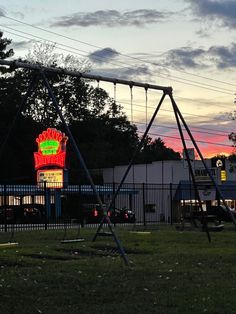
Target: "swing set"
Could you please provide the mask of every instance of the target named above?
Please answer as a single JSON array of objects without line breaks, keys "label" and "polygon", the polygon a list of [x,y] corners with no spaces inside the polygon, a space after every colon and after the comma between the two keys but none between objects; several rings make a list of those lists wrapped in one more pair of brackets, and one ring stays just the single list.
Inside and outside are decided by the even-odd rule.
[{"label": "swing set", "polygon": [[[170,99],[185,154],[189,169],[190,175],[194,188],[195,193],[202,215],[202,223],[203,229],[206,233],[209,243],[211,238],[208,226],[207,215],[203,214],[202,204],[190,158],[183,132],[182,124],[187,133],[202,162],[207,173],[220,199],[227,210],[235,226],[236,226],[236,220],[234,216],[231,212],[219,188],[205,162],[201,152],[191,132],[174,99],[173,94],[172,87],[161,86],[107,77],[94,75],[73,71],[58,68],[46,67],[33,64],[15,61],[0,60],[0,65],[15,68],[24,68],[33,72],[33,75],[28,87],[27,91],[24,96],[20,105],[13,123],[16,121],[21,112],[23,112],[28,98],[32,93],[39,80],[41,80],[46,88],[51,99],[54,107],[62,123],[66,133],[72,145],[78,160],[82,167],[90,184],[97,201],[103,209],[103,216],[92,241],[96,240],[98,236],[112,236],[123,259],[126,265],[128,265],[128,259],[124,249],[116,234],[109,217],[108,213],[111,209],[131,168],[134,163],[136,157],[142,148],[149,131],[166,97]],[[147,100],[147,90],[159,90],[162,94],[149,122],[148,123],[146,115],[146,128],[134,153],[125,171],[121,180],[108,205],[104,205],[94,183],[90,173],[82,156],[74,138],[66,122],[57,100],[53,92],[52,86],[50,85],[47,75],[53,73],[66,75],[86,79],[106,82],[114,84],[114,88],[118,84],[129,86],[131,93],[131,117],[133,120],[132,89],[134,87],[139,87],[145,89]],[[108,227],[108,232],[103,231],[104,226]],[[7,139],[5,139],[4,144],[6,143]]]}]

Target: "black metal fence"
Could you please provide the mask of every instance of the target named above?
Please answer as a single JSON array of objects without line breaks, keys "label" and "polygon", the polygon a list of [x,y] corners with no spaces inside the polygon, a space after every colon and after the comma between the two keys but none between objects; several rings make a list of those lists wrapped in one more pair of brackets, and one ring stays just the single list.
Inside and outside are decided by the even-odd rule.
[{"label": "black metal fence", "polygon": [[[13,229],[25,229],[26,227],[40,229],[69,227],[77,223],[83,224],[98,223],[101,221],[99,214],[99,204],[90,185],[69,185],[63,188],[61,184],[49,184],[44,183],[40,185],[0,185],[0,230],[5,231]],[[149,184],[142,183],[138,184],[123,184],[111,208],[111,212],[115,213],[119,223],[135,223],[144,225],[154,223],[172,223],[177,222],[180,218],[182,207],[186,208],[190,205],[194,205],[195,199],[195,193],[192,186],[188,185],[164,184]],[[96,189],[103,203],[109,205],[114,194],[117,188],[118,184],[114,183],[97,185]],[[200,191],[205,203],[216,201],[216,193],[215,188],[209,185],[204,184],[199,186]],[[232,203],[236,197],[232,194],[236,189],[233,185],[228,190],[224,185],[224,191]]]}]

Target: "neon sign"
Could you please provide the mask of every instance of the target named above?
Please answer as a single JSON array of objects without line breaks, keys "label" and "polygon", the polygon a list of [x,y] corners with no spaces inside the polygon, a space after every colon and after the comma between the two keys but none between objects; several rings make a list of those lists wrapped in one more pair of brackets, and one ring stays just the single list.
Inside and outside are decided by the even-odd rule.
[{"label": "neon sign", "polygon": [[36,141],[38,145],[38,152],[34,152],[35,170],[39,169],[46,168],[54,166],[62,168],[65,168],[66,148],[66,143],[68,139],[62,132],[52,128],[48,128],[47,130],[42,132],[38,137]]}]

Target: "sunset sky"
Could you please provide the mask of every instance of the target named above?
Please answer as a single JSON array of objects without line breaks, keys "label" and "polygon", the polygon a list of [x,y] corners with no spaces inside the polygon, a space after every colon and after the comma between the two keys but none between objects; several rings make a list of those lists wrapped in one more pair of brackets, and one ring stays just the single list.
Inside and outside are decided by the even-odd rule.
[{"label": "sunset sky", "polygon": [[[232,143],[228,139],[228,133],[236,132],[234,116],[235,105],[236,37],[236,0],[148,0],[144,1],[76,0],[58,1],[52,0],[29,1],[23,0],[0,0],[0,29],[4,32],[4,36],[13,40],[12,46],[15,52],[14,58],[21,57],[23,60],[36,43],[48,41],[55,44],[57,54],[70,54],[84,61],[89,67],[91,73],[138,82],[167,86],[172,86],[175,100],[196,140],[203,155],[207,157],[218,154],[233,153]],[[132,98],[129,87],[100,82],[99,86],[107,90],[123,107],[130,120],[137,125],[141,136],[161,96],[160,92],[148,89],[147,93],[141,88],[133,88]],[[167,146],[181,152],[182,147],[170,102],[166,99],[150,131],[150,137],[161,137]],[[188,147],[192,147],[191,142],[187,141]]]}]

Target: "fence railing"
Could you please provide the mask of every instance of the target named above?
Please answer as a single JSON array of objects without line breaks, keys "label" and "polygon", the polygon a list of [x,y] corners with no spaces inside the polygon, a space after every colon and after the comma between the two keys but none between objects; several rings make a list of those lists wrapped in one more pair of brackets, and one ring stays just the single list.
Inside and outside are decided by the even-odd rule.
[{"label": "fence railing", "polygon": [[[65,226],[67,220],[68,226],[72,223],[90,224],[99,223],[101,220],[99,214],[99,204],[90,185],[69,185],[63,188],[61,183],[50,184],[50,188],[45,182],[37,185],[16,185],[4,184],[0,185],[0,231],[6,230],[14,226],[20,229],[20,225],[29,225],[35,228],[46,228],[54,226]],[[111,207],[111,219],[115,223],[136,223],[145,225],[152,223],[172,223],[178,221],[180,213],[182,207],[196,207],[197,199],[193,186],[189,184],[161,184],[132,183],[123,185]],[[119,183],[112,183],[95,186],[104,205],[110,203]],[[204,203],[217,201],[217,193],[212,185],[198,183],[198,189]],[[225,185],[220,187],[231,203],[236,201],[236,186],[229,186]]]}]

